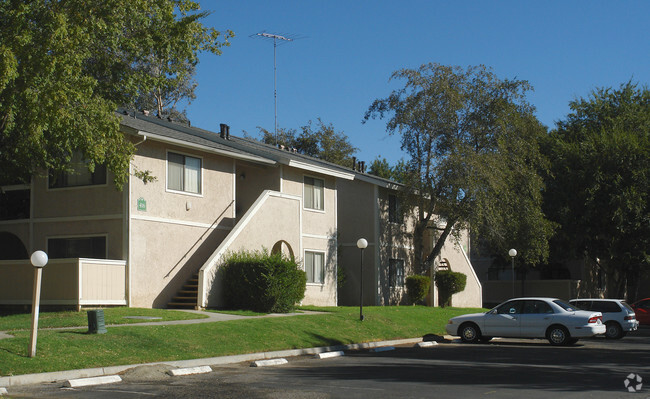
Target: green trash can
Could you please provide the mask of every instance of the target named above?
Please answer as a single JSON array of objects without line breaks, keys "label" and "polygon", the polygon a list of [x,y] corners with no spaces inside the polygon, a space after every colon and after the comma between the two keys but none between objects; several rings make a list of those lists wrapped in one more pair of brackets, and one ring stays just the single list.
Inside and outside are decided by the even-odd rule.
[{"label": "green trash can", "polygon": [[87,311],[88,321],[88,334],[102,334],[107,332],[105,325],[104,313],[102,309],[98,309],[96,310],[91,310]]}]

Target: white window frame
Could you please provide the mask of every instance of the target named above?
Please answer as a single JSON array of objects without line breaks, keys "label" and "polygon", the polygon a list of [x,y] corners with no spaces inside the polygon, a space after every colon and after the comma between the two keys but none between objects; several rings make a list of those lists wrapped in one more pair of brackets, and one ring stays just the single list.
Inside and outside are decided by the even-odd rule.
[{"label": "white window frame", "polygon": [[[204,176],[204,162],[203,157],[178,151],[168,150],[166,154],[166,159],[165,168],[166,178],[165,187],[167,192],[175,193],[199,197],[203,197],[203,190],[204,186],[203,182]],[[186,160],[188,158],[192,158],[198,160],[200,164],[199,167],[199,173],[200,175],[198,181],[199,186],[198,193],[193,192],[185,190],[185,182],[183,182],[183,190],[178,190],[170,188],[169,166],[169,158],[170,154],[178,155],[183,157],[184,162],[183,167],[185,172]]]},{"label": "white window frame", "polygon": [[[310,211],[317,212],[325,213],[325,180],[321,178],[309,175],[303,175],[303,208]],[[322,185],[321,208],[317,208],[308,206],[307,201],[307,188],[310,187],[312,188],[312,198],[316,198],[314,188],[316,185],[314,184],[308,185],[305,179],[313,179],[314,182],[321,181]]]},{"label": "white window frame", "polygon": [[[321,286],[325,284],[326,273],[326,255],[324,251],[314,250],[305,250],[303,260],[303,268],[307,275],[307,285],[316,285]],[[312,278],[312,281],[309,280],[308,263],[307,259],[309,255],[320,255],[322,260],[322,265],[320,279],[323,281],[316,281],[316,279]],[[312,267],[314,266],[314,262],[316,258],[315,256],[312,261]],[[315,270],[312,270],[312,277],[314,274]]]}]

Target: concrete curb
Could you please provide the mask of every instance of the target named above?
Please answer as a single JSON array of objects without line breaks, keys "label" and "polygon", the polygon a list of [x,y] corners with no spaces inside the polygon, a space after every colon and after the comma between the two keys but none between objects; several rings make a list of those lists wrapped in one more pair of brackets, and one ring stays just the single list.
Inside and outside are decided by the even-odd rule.
[{"label": "concrete curb", "polygon": [[270,352],[264,352],[220,357],[174,361],[148,363],[73,370],[13,376],[0,377],[0,387],[5,387],[55,382],[82,378],[103,376],[121,373],[126,370],[140,366],[159,365],[167,365],[184,368],[233,364],[258,360],[307,355],[314,355],[325,352],[350,350],[369,349],[379,347],[420,343],[422,338],[406,339],[363,343],[299,349]]}]

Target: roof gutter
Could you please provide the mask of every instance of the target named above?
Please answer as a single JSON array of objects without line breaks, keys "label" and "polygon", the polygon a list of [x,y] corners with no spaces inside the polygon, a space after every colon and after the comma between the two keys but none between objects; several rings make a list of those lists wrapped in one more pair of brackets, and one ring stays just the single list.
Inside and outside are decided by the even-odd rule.
[{"label": "roof gutter", "polygon": [[354,180],[355,175],[352,173],[347,173],[334,170],[328,168],[310,164],[294,160],[289,160],[288,166],[312,172],[335,177],[340,178],[347,180]]},{"label": "roof gutter", "polygon": [[277,162],[266,158],[250,155],[242,154],[225,150],[218,149],[204,145],[192,143],[185,141],[172,138],[143,131],[138,131],[136,135],[154,140],[176,145],[187,148],[198,150],[242,160],[269,165],[277,165]]}]

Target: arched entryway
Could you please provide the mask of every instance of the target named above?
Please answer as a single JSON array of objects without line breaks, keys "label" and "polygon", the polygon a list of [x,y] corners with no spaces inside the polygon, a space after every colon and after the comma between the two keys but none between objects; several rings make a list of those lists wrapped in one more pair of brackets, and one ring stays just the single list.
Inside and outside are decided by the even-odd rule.
[{"label": "arched entryway", "polygon": [[29,255],[27,250],[20,238],[13,234],[8,232],[0,232],[0,260],[8,260],[29,259]]},{"label": "arched entryway", "polygon": [[281,253],[286,256],[293,261],[295,261],[295,258],[293,250],[290,244],[284,240],[279,240],[281,241],[276,242],[272,248],[271,252],[272,254]]}]

